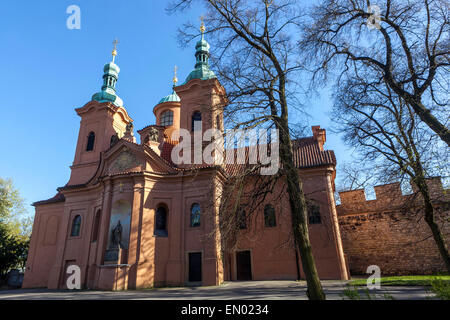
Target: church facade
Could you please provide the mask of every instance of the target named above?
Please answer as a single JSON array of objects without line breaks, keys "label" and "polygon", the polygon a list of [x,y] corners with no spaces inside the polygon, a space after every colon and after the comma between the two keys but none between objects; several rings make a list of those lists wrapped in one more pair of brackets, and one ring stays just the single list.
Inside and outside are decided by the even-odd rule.
[{"label": "church facade", "polygon": [[[68,269],[71,265],[79,266],[82,288],[116,290],[159,286],[218,285],[224,281],[249,280],[293,279],[304,278],[299,253],[289,244],[292,239],[289,203],[286,193],[276,198],[269,195],[260,206],[252,224],[240,229],[236,246],[232,249],[226,248],[220,236],[220,189],[234,173],[233,166],[201,165],[194,168],[188,165],[176,165],[171,158],[171,152],[178,142],[170,138],[174,130],[185,129],[194,134],[194,123],[201,122],[201,131],[213,128],[223,130],[223,108],[227,105],[226,92],[208,65],[209,45],[203,38],[196,45],[196,65],[183,84],[173,87],[173,92],[162,99],[154,108],[156,123],[137,131],[140,137],[139,144],[135,136],[131,118],[115,90],[120,70],[115,62],[116,50],[114,49],[112,62],[105,65],[102,90],[94,95],[91,101],[76,110],[81,119],[76,151],[69,181],[52,199],[35,202],[35,216],[29,252],[23,284],[23,288],[42,287],[64,290],[69,276]],[[309,217],[310,237],[320,279],[349,279],[344,255],[334,197],[336,161],[333,151],[325,150],[326,131],[314,125],[311,137],[297,140],[295,146],[295,161],[304,185],[304,191],[316,204]]]}]

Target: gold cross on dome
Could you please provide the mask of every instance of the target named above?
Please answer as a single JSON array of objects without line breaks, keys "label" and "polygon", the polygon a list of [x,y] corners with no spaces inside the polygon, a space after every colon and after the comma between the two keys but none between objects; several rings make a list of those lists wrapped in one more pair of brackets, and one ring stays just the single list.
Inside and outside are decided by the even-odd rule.
[{"label": "gold cross on dome", "polygon": [[175,64],[174,70],[174,74],[173,81],[174,86],[176,86],[177,82],[178,82],[177,73],[178,68]]},{"label": "gold cross on dome", "polygon": [[114,47],[112,53],[113,59],[113,63],[115,60],[116,55],[117,57],[117,45],[119,42],[116,38],[113,42]]},{"label": "gold cross on dome", "polygon": [[200,30],[202,34],[206,31],[206,29],[204,23],[204,16],[200,16],[201,23]]}]

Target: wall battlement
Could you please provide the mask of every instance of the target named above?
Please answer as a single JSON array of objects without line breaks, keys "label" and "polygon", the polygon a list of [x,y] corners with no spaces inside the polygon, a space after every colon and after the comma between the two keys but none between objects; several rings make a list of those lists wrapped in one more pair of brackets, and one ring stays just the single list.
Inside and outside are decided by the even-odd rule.
[{"label": "wall battlement", "polygon": [[[405,195],[402,192],[399,182],[387,184],[374,187],[376,198],[375,200],[367,200],[365,190],[361,189],[339,192],[341,204],[337,206],[338,215],[353,214],[358,213],[378,211],[398,209],[412,203],[410,201],[419,201],[421,196],[417,195],[418,189],[413,183],[410,183],[414,193]],[[444,189],[440,177],[435,177],[426,180],[430,191],[432,199],[437,200],[450,201],[450,189]]]},{"label": "wall battlement", "polygon": [[[341,203],[337,208],[344,251],[347,257],[351,274],[365,274],[366,268],[370,265],[380,266],[382,275],[432,274],[438,272],[445,272],[445,267],[433,238],[429,227],[423,218],[422,199],[416,192],[408,195],[403,195],[399,183],[392,183],[375,187],[376,200],[367,200],[363,189],[349,191],[340,193]],[[448,222],[450,197],[450,190],[444,190],[441,180],[438,176],[427,181],[433,201],[439,205],[440,210],[435,210],[435,219],[443,234],[450,234],[450,223]],[[446,242],[450,246],[450,238],[447,236]],[[414,187],[412,191],[418,191]]]}]

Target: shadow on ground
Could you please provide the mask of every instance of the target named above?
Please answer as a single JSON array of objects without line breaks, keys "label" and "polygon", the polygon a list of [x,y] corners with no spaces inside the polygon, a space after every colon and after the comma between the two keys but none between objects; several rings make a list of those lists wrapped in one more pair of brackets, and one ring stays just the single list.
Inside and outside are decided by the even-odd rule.
[{"label": "shadow on ground", "polygon": [[[193,287],[159,288],[119,291],[105,291],[83,290],[72,291],[66,290],[23,289],[0,291],[0,300],[10,299],[19,300],[34,300],[38,299],[53,300],[65,300],[80,299],[84,300],[99,299],[117,300],[128,299],[147,299],[154,300],[163,299],[174,300],[178,299],[191,300],[234,300],[238,299],[249,300],[306,300],[306,281],[250,281],[248,282],[227,282],[217,287]],[[380,290],[369,290],[372,299],[420,300],[429,299],[433,297],[426,287],[382,287]],[[342,293],[346,287],[347,281],[321,281],[328,300],[335,300],[350,299]],[[362,287],[358,290],[362,299],[367,299],[366,289]]]}]

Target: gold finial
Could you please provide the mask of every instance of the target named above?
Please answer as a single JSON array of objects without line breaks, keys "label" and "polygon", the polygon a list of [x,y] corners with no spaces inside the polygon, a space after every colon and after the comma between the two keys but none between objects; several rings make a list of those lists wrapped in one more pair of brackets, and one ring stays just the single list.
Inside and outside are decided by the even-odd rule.
[{"label": "gold finial", "polygon": [[200,17],[201,23],[200,30],[202,34],[203,35],[206,30],[204,23],[204,16],[202,16]]},{"label": "gold finial", "polygon": [[178,67],[176,65],[174,68],[174,72],[173,83],[175,87],[178,81],[177,75],[177,71]]},{"label": "gold finial", "polygon": [[112,53],[113,59],[112,61],[114,64],[115,58],[117,55],[117,45],[119,42],[116,38],[113,42],[114,47]]}]

